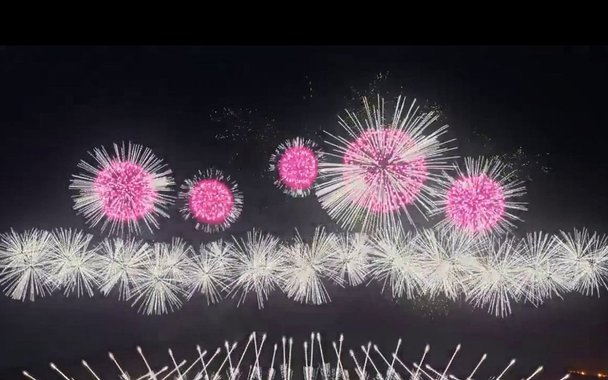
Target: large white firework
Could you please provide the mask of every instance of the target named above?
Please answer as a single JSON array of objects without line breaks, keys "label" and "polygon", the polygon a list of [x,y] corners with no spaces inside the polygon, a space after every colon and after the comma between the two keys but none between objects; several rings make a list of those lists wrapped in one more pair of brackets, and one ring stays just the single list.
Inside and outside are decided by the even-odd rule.
[{"label": "large white firework", "polygon": [[208,304],[219,302],[222,298],[222,293],[226,292],[231,279],[230,266],[231,259],[229,255],[233,248],[233,244],[221,240],[201,245],[198,253],[193,256],[186,271],[187,275],[186,286],[188,290],[188,300],[196,293],[202,294],[206,297]]},{"label": "large white firework", "polygon": [[293,243],[284,247],[284,254],[286,261],[283,273],[284,280],[282,284],[283,290],[288,296],[296,301],[316,305],[329,302],[330,298],[322,279],[327,278],[336,281],[341,281],[331,264],[331,257],[335,249],[335,236],[326,232],[322,227],[318,227],[309,243],[305,242],[298,233]]},{"label": "large white firework", "polygon": [[24,301],[28,300],[33,301],[38,297],[43,297],[51,293],[55,287],[54,278],[52,274],[51,260],[52,237],[49,232],[33,229],[20,234],[14,231],[2,235],[0,239],[0,263],[2,267],[0,273],[0,282],[6,295],[13,299]]},{"label": "large white firework", "polygon": [[468,275],[478,264],[476,251],[477,247],[476,240],[468,235],[456,232],[450,232],[443,230],[432,230],[428,229],[421,232],[415,241],[417,251],[420,257],[420,264],[422,268],[425,289],[432,299],[441,293],[450,299],[455,300],[461,295],[466,295],[467,288],[465,284]]},{"label": "large white firework", "polygon": [[335,248],[333,253],[330,257],[330,264],[334,269],[337,274],[338,285],[345,282],[351,286],[357,286],[363,283],[368,275],[370,260],[370,239],[366,234],[358,233],[349,233],[338,235],[335,240]]},{"label": "large white firework", "polygon": [[571,233],[561,232],[559,236],[555,238],[558,252],[557,260],[560,266],[569,272],[567,276],[572,284],[574,289],[586,295],[590,295],[599,294],[600,288],[607,288],[608,284],[607,280],[608,274],[608,242],[606,236],[588,232],[586,229],[580,230],[575,230]]},{"label": "large white firework", "polygon": [[282,274],[285,269],[285,259],[280,248],[280,243],[279,239],[271,235],[256,231],[252,231],[247,233],[246,239],[235,239],[235,248],[233,254],[234,260],[232,266],[232,271],[234,278],[231,284],[232,294],[240,293],[239,304],[243,302],[246,297],[249,293],[254,292],[260,309],[264,306],[264,303],[268,298],[269,293],[282,284],[283,280]]},{"label": "large white firework", "polygon": [[118,287],[118,297],[122,300],[130,299],[133,286],[138,282],[143,273],[145,263],[151,249],[149,244],[130,238],[126,239],[118,238],[113,239],[104,239],[101,243],[98,251],[102,263],[100,271],[101,283],[100,289],[103,295],[107,295],[116,287]]},{"label": "large white firework", "polygon": [[481,251],[478,257],[477,262],[466,278],[468,290],[466,296],[475,306],[485,308],[491,313],[501,317],[511,314],[511,302],[518,300],[522,293],[522,269],[524,261],[516,241],[511,237],[503,237],[501,238],[486,238],[481,245]]},{"label": "large white firework", "polygon": [[110,232],[119,231],[140,232],[142,223],[151,231],[158,226],[158,217],[169,217],[167,209],[175,200],[171,193],[174,183],[170,169],[146,147],[129,143],[126,147],[124,143],[120,146],[113,144],[113,153],[109,153],[104,147],[94,149],[91,155],[93,164],[83,160],[77,165],[81,172],[73,176],[69,188],[74,191],[74,210],[83,215],[91,228],[101,224],[103,230],[109,226]]},{"label": "large white firework", "polygon": [[447,125],[433,130],[429,129],[439,116],[436,112],[420,113],[414,100],[404,114],[405,98],[398,97],[392,119],[385,116],[383,99],[378,98],[378,104],[370,108],[367,98],[363,98],[366,116],[363,124],[355,113],[347,111],[347,119],[340,118],[339,122],[346,136],[338,136],[328,133],[331,138],[327,143],[333,147],[333,152],[327,155],[334,160],[320,163],[320,180],[316,187],[316,193],[323,208],[344,228],[351,229],[360,225],[363,231],[374,230],[383,226],[397,224],[404,214],[411,223],[410,209],[416,208],[424,215],[434,209],[430,184],[436,179],[436,171],[450,169],[445,154],[449,149],[440,139],[447,130]]},{"label": "large white firework", "polygon": [[525,193],[525,188],[522,181],[517,179],[513,170],[508,169],[505,164],[495,159],[475,158],[466,157],[464,161],[464,168],[454,164],[454,172],[444,172],[441,180],[437,181],[437,198],[436,207],[432,214],[440,214],[443,218],[439,226],[446,227],[452,227],[460,231],[475,234],[484,234],[490,232],[504,233],[514,228],[514,222],[520,220],[518,213],[526,210],[525,203],[520,200]]},{"label": "large white firework", "polygon": [[63,289],[64,295],[68,296],[73,293],[78,297],[85,294],[89,296],[93,296],[94,292],[100,285],[100,275],[102,262],[91,243],[93,235],[84,233],[80,231],[68,229],[58,229],[52,234],[53,238],[53,242],[50,261],[53,275],[55,279],[56,286]]},{"label": "large white firework", "polygon": [[561,262],[557,248],[556,240],[550,235],[542,232],[536,232],[525,235],[527,236],[520,241],[521,246],[520,251],[523,255],[524,261],[521,269],[522,283],[522,291],[527,300],[535,305],[541,304],[547,299],[557,296],[561,298],[561,294],[568,291],[570,286],[568,273],[566,273],[567,266]]},{"label": "large white firework", "polygon": [[382,230],[380,234],[374,239],[370,255],[370,273],[372,277],[382,282],[384,291],[386,286],[390,286],[393,298],[413,298],[421,292],[424,283],[422,263],[416,249],[415,235],[409,232],[405,232],[401,227],[391,227]]},{"label": "large white firework", "polygon": [[164,314],[180,308],[183,303],[182,298],[185,294],[183,284],[186,274],[188,255],[190,249],[179,239],[173,239],[172,243],[155,243],[151,252],[146,256],[141,276],[136,279],[131,299],[133,306],[138,305],[139,311],[148,314]]}]

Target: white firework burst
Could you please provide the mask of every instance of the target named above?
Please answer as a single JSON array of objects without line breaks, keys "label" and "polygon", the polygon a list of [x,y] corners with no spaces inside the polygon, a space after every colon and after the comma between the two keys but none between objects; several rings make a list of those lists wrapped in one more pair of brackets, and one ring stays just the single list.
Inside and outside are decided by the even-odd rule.
[{"label": "white firework burst", "polygon": [[521,246],[519,250],[523,253],[524,257],[523,265],[521,269],[522,279],[522,291],[527,300],[536,306],[542,304],[545,299],[548,299],[555,295],[561,298],[562,293],[569,291],[570,284],[566,269],[559,259],[556,241],[552,236],[541,232],[529,233],[520,241]]},{"label": "white firework burst", "polygon": [[338,284],[345,282],[352,286],[358,286],[364,282],[369,272],[370,252],[370,240],[366,234],[358,233],[348,233],[337,236],[335,243],[336,247],[330,258],[330,265],[337,274]]},{"label": "white firework burst", "polygon": [[601,287],[608,287],[607,277],[608,275],[608,241],[606,236],[595,233],[589,233],[586,229],[580,230],[575,230],[570,234],[562,231],[559,237],[555,237],[558,253],[558,259],[559,265],[567,269],[567,275],[571,283],[574,290],[578,291],[586,295],[590,295],[599,294]]},{"label": "white firework burst", "polygon": [[234,279],[230,285],[232,289],[233,294],[240,292],[239,304],[243,302],[247,295],[251,292],[255,292],[259,308],[263,308],[265,300],[267,300],[269,293],[282,284],[283,280],[282,274],[285,269],[285,259],[282,254],[279,244],[279,239],[271,235],[255,231],[247,232],[246,239],[235,239],[235,248],[232,256],[234,260],[231,272],[233,273]]},{"label": "white firework burst", "polygon": [[2,235],[0,239],[0,261],[2,268],[0,275],[0,283],[4,288],[4,293],[12,299],[24,301],[28,300],[33,301],[38,297],[43,297],[53,292],[54,286],[50,262],[52,242],[51,234],[46,231],[33,229],[20,234],[14,231]]},{"label": "white firework burst", "polygon": [[85,294],[91,297],[100,284],[100,279],[99,274],[102,262],[96,252],[96,248],[91,247],[91,243],[93,235],[70,229],[58,229],[52,234],[53,238],[50,261],[51,261],[52,274],[55,279],[56,286],[63,289],[64,295],[68,296],[73,293],[78,297]]},{"label": "white firework burst", "polygon": [[94,227],[101,223],[102,231],[109,226],[110,232],[126,230],[130,232],[140,233],[142,223],[151,231],[159,226],[158,217],[169,217],[166,210],[173,203],[174,198],[170,193],[174,184],[170,169],[148,149],[140,145],[128,143],[126,147],[124,143],[120,146],[113,144],[114,152],[109,154],[104,147],[95,149],[89,153],[94,161],[93,165],[83,160],[78,165],[81,172],[73,176],[69,188],[74,191],[74,210],[83,215],[90,226]]},{"label": "white firework burst", "polygon": [[233,248],[233,244],[221,240],[210,243],[201,245],[199,253],[191,258],[188,269],[186,270],[187,276],[186,286],[188,290],[188,299],[197,293],[205,294],[208,304],[219,302],[222,298],[222,293],[228,290],[228,285],[231,279],[230,272],[231,267],[229,253]]},{"label": "white firework burst", "polygon": [[286,261],[283,273],[284,280],[282,284],[284,292],[291,298],[298,302],[317,305],[329,302],[330,298],[328,293],[322,281],[322,278],[328,278],[339,282],[340,280],[334,268],[330,265],[332,252],[335,250],[335,235],[326,233],[322,227],[317,227],[310,243],[304,242],[300,235],[296,234],[295,242],[284,247],[284,254]]},{"label": "white firework burst", "polygon": [[400,298],[404,296],[410,299],[418,295],[423,285],[422,268],[420,258],[416,250],[415,235],[405,231],[400,227],[392,227],[383,229],[373,242],[370,254],[370,275],[383,283],[383,290],[388,284],[391,288],[393,298]]},{"label": "white firework burst", "polygon": [[99,253],[102,263],[100,272],[101,280],[100,291],[107,296],[114,287],[118,286],[119,300],[128,300],[131,296],[131,289],[139,280],[143,273],[145,261],[150,254],[151,247],[146,243],[130,238],[128,239],[117,238],[113,239],[105,239],[99,246]]},{"label": "white firework burst", "polygon": [[139,311],[148,314],[163,314],[174,311],[182,306],[182,301],[180,297],[184,296],[183,282],[185,277],[185,270],[188,264],[187,257],[189,247],[185,247],[180,239],[174,239],[171,244],[163,243],[155,243],[151,252],[145,259],[141,276],[136,279],[132,296],[132,306],[139,305]]},{"label": "white firework burst", "polygon": [[523,182],[517,179],[513,170],[509,170],[503,162],[493,159],[467,157],[464,161],[464,168],[454,164],[455,171],[451,173],[444,172],[441,180],[437,181],[438,187],[436,191],[437,201],[433,215],[441,214],[443,218],[439,225],[443,227],[450,227],[465,232],[476,234],[484,234],[489,232],[506,233],[515,227],[514,222],[521,220],[517,213],[526,210],[525,203],[519,200],[525,193]]},{"label": "white firework burst", "polygon": [[423,269],[424,287],[432,299],[442,293],[451,300],[456,300],[460,295],[465,293],[466,289],[464,282],[471,270],[478,265],[476,255],[477,245],[475,240],[469,235],[443,230],[432,230],[428,229],[422,231],[415,241],[420,258],[420,264]]},{"label": "white firework burst", "polygon": [[346,137],[337,136],[327,133],[334,140],[328,142],[335,150],[327,156],[334,158],[332,162],[320,162],[320,180],[316,187],[316,193],[323,208],[344,228],[351,229],[358,225],[365,231],[388,225],[394,225],[401,221],[403,213],[411,223],[410,208],[416,208],[423,214],[431,212],[433,204],[432,192],[429,186],[436,178],[435,171],[450,169],[444,154],[451,149],[438,139],[447,131],[447,125],[431,131],[430,128],[440,116],[433,111],[424,114],[419,113],[414,99],[404,117],[405,98],[398,97],[392,121],[385,117],[384,108],[384,101],[379,98],[377,106],[370,107],[366,98],[363,99],[366,113],[365,126],[355,114],[347,111],[347,119],[340,118],[339,122],[346,133]]},{"label": "white firework burst", "polygon": [[521,295],[522,283],[522,268],[524,263],[517,244],[512,237],[503,238],[487,238],[481,245],[482,249],[478,258],[478,264],[470,272],[466,285],[468,289],[467,298],[476,307],[483,307],[497,316],[504,317],[511,313],[511,301],[517,301]]}]

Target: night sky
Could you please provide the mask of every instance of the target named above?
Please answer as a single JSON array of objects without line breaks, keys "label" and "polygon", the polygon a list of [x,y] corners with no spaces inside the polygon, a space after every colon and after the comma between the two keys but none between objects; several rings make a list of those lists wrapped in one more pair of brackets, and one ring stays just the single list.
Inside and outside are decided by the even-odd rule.
[{"label": "night sky", "polygon": [[[175,206],[154,235],[144,234],[143,238],[164,241],[178,235],[195,244],[257,228],[289,239],[296,229],[308,236],[319,223],[338,231],[313,196],[293,200],[275,188],[265,169],[272,150],[286,138],[301,136],[323,142],[323,130],[337,131],[338,116],[347,107],[358,106],[358,95],[374,91],[392,97],[400,93],[417,99],[425,107],[439,107],[462,156],[483,154],[511,156],[519,150],[524,155],[528,209],[516,232],[570,230],[577,226],[608,233],[608,173],[604,133],[608,123],[608,48],[591,47],[124,47],[0,47],[0,158],[2,165],[0,196],[0,231],[72,227],[89,230],[74,210],[68,184],[79,160],[93,148],[127,140],[148,146],[170,166],[179,185],[200,169],[214,167],[226,171],[238,182],[246,200],[241,218],[225,233],[209,235],[195,230],[191,221],[182,220]],[[511,378],[530,374],[539,365],[545,365],[544,378],[555,378],[569,369],[608,370],[608,294],[604,291],[600,299],[571,294],[536,309],[529,305],[515,305],[512,316],[500,319],[460,302],[444,305],[396,304],[373,283],[367,287],[341,289],[329,286],[332,303],[316,307],[297,304],[276,291],[261,311],[252,296],[238,309],[233,298],[208,307],[203,297],[195,297],[180,310],[166,316],[144,316],[114,297],[66,298],[58,294],[28,304],[0,297],[0,378],[17,378],[23,368],[42,378],[56,378],[47,370],[50,360],[68,369],[84,357],[97,368],[110,364],[105,353],[112,349],[126,363],[136,360],[135,345],[168,361],[165,349],[171,347],[183,357],[191,356],[197,343],[212,350],[225,339],[241,340],[254,330],[267,332],[272,341],[284,334],[293,336],[299,346],[311,331],[320,331],[330,340],[344,332],[349,349],[372,340],[385,350],[392,349],[398,337],[404,338],[404,357],[417,361],[426,343],[432,344],[428,362],[442,368],[459,341],[463,346],[453,370],[464,377],[484,352],[489,354],[478,378],[498,373],[512,357],[519,359]],[[97,229],[92,230],[97,239],[105,235]],[[69,372],[80,379],[81,368]]]}]

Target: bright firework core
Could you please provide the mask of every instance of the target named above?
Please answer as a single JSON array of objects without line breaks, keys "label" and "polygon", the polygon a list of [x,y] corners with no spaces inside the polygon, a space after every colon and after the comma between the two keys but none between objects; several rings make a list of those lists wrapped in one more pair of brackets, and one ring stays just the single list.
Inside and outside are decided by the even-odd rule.
[{"label": "bright firework core", "polygon": [[154,188],[152,175],[145,170],[142,166],[129,161],[113,161],[105,168],[98,173],[94,183],[94,191],[101,201],[103,212],[109,219],[119,221],[133,221],[141,219],[151,212],[157,199],[157,193]]},{"label": "bright firework core", "polygon": [[190,192],[189,205],[192,215],[198,222],[208,224],[217,225],[225,223],[229,219],[234,207],[234,197],[231,190],[225,182],[214,178],[208,179],[201,179],[193,186]]},{"label": "bright firework core", "polygon": [[499,183],[483,174],[476,176],[466,176],[459,179],[454,182],[447,195],[447,215],[458,227],[473,232],[483,232],[493,229],[504,216],[505,212],[505,196],[502,188]]},{"label": "bright firework core", "polygon": [[427,169],[424,157],[413,157],[408,150],[414,145],[411,137],[406,133],[398,129],[386,128],[372,130],[367,130],[361,133],[353,142],[348,145],[343,158],[345,164],[356,166],[356,171],[343,173],[346,181],[363,182],[369,189],[364,196],[356,196],[352,198],[354,202],[376,213],[389,213],[406,207],[415,201],[428,175]]},{"label": "bright firework core", "polygon": [[278,163],[278,172],[280,180],[286,187],[292,190],[307,190],[313,185],[317,177],[318,169],[318,162],[317,155],[308,146],[293,146],[286,149],[281,156]]}]

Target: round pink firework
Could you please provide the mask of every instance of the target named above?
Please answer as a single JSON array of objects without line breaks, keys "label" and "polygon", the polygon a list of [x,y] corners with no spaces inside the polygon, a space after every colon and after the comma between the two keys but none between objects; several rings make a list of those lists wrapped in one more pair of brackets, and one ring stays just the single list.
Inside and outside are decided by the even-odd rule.
[{"label": "round pink firework", "polygon": [[280,145],[270,159],[270,170],[276,172],[277,178],[274,183],[286,193],[294,197],[304,197],[309,194],[317,178],[319,162],[322,157],[322,153],[316,144],[312,141],[299,138],[286,141]]},{"label": "round pink firework", "polygon": [[193,178],[185,182],[180,193],[180,198],[183,202],[181,212],[185,219],[191,218],[196,221],[196,229],[201,229],[208,233],[224,230],[237,220],[242,210],[243,200],[242,194],[239,190],[236,182],[232,181],[229,176],[224,176],[222,172],[217,170],[209,169],[204,173],[200,172]]},{"label": "round pink firework", "polygon": [[86,217],[88,223],[93,227],[103,221],[102,230],[110,225],[110,232],[117,230],[121,231],[126,228],[130,232],[140,233],[140,223],[144,223],[151,232],[153,227],[158,228],[158,216],[169,217],[165,209],[173,203],[173,198],[170,194],[174,182],[169,169],[150,150],[139,145],[129,143],[127,146],[114,144],[114,151],[111,156],[104,148],[96,149],[90,154],[95,161],[95,165],[82,161],[77,166],[84,171],[73,176],[69,189],[77,191],[74,196],[75,210]]},{"label": "round pink firework", "polygon": [[409,208],[414,207],[422,211],[432,211],[432,202],[430,185],[435,179],[434,171],[449,168],[443,154],[451,149],[438,139],[447,131],[447,125],[432,131],[426,131],[436,120],[439,115],[434,112],[419,114],[413,102],[407,114],[403,115],[405,100],[398,97],[393,120],[384,120],[384,102],[379,99],[377,106],[371,108],[364,97],[366,115],[364,127],[355,114],[348,112],[348,122],[340,117],[340,124],[345,130],[347,138],[330,135],[334,141],[327,143],[334,147],[334,152],[328,155],[334,158],[334,162],[324,162],[320,164],[320,183],[315,187],[320,202],[332,218],[336,219],[343,227],[349,229],[361,224],[363,230],[376,228],[399,221],[404,213],[411,222]]},{"label": "round pink firework", "polygon": [[439,204],[445,215],[444,223],[463,231],[472,233],[503,232],[509,230],[513,225],[512,221],[520,219],[511,213],[515,210],[525,210],[524,204],[514,200],[524,195],[525,190],[521,182],[515,179],[512,172],[507,172],[504,165],[498,161],[466,158],[464,171],[457,168],[455,177],[446,174],[442,185],[441,200]]}]

